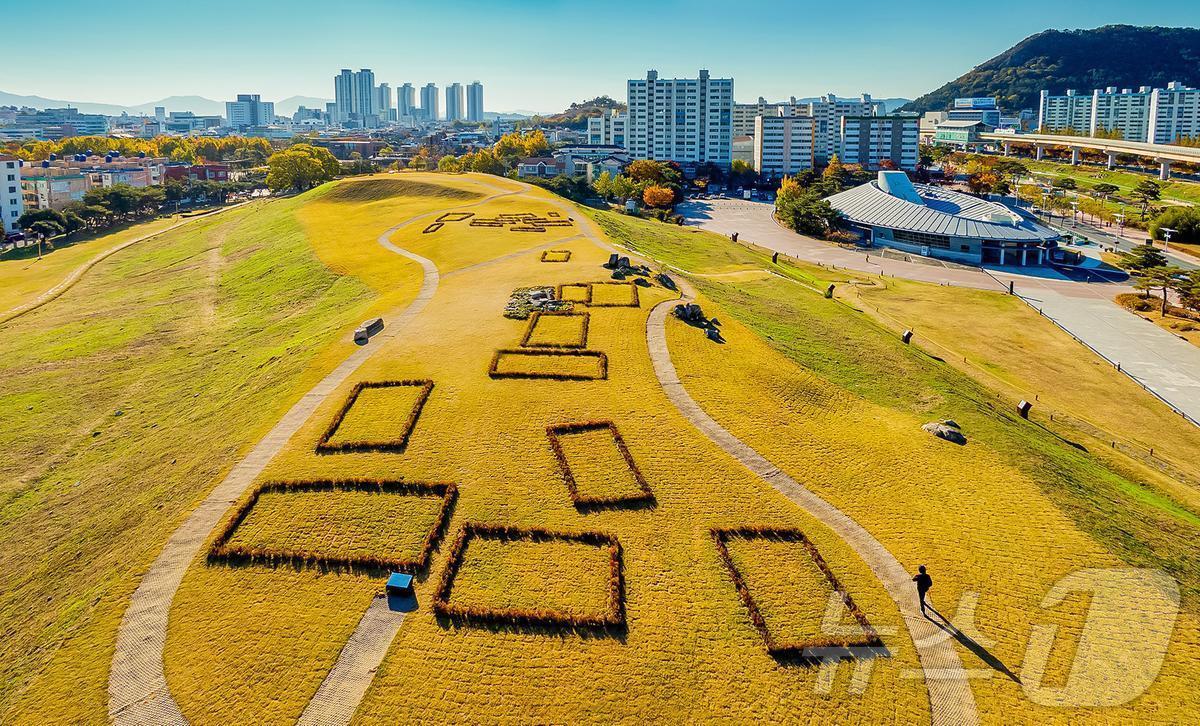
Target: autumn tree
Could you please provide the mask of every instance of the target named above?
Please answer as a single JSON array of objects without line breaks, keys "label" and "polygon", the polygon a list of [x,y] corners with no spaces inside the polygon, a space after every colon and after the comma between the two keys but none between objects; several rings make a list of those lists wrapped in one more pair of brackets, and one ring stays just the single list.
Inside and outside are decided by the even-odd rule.
[{"label": "autumn tree", "polygon": [[673,190],[667,187],[653,185],[649,185],[643,191],[642,198],[644,203],[649,207],[666,208],[671,206],[676,198]]}]

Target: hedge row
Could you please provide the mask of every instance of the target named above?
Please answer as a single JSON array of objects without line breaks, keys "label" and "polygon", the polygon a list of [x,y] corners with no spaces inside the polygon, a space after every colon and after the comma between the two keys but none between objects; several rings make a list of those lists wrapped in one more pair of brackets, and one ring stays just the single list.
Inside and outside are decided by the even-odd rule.
[{"label": "hedge row", "polygon": [[[529,323],[519,345],[523,347],[550,348],[564,348],[573,349],[586,348],[590,322],[590,314],[586,312],[579,313],[570,311],[556,311],[552,312],[541,311],[531,313]],[[579,341],[570,343],[542,343],[531,346],[530,341],[541,316],[578,317],[583,317]]]},{"label": "hedge row", "polygon": [[[458,622],[473,624],[491,623],[505,625],[566,627],[578,629],[606,630],[625,626],[625,595],[622,548],[616,536],[596,532],[563,533],[539,528],[521,528],[504,525],[493,525],[468,522],[463,526],[451,547],[449,558],[433,597],[433,606],[436,613]],[[608,603],[605,612],[594,615],[582,615],[541,608],[495,608],[457,605],[451,602],[452,587],[469,541],[475,537],[492,540],[541,542],[558,541],[572,542],[607,548],[610,554]]]},{"label": "hedge row", "polygon": [[[709,531],[716,545],[719,557],[727,569],[738,593],[749,612],[752,622],[764,639],[768,653],[775,657],[797,659],[804,661],[820,660],[811,653],[821,649],[881,648],[883,642],[864,614],[842,586],[812,542],[799,530],[754,526],[728,529],[715,528]],[[817,636],[801,642],[778,642],[771,632],[746,582],[730,556],[726,543],[732,538],[749,539],[764,539],[779,542],[789,542],[801,544],[825,577],[832,589],[840,595],[846,607],[862,629],[862,636]],[[852,649],[846,655],[853,655]]]},{"label": "hedge row", "polygon": [[[542,379],[568,381],[593,380],[602,380],[607,379],[608,367],[607,355],[602,351],[582,350],[543,349],[535,350],[511,349],[500,349],[495,352],[488,370],[488,375],[495,379]],[[599,359],[600,371],[598,375],[568,373],[516,372],[500,372],[498,368],[501,358],[506,355],[531,357],[532,356],[587,357]]]},{"label": "hedge row", "polygon": [[[577,508],[605,507],[654,502],[654,495],[647,482],[634,461],[621,434],[612,421],[588,421],[584,422],[547,426],[546,432],[571,499]],[[560,437],[599,430],[608,430],[638,486],[638,491],[625,495],[592,496],[582,495],[579,491],[568,461],[562,448]]]},{"label": "hedge row", "polygon": [[541,255],[541,262],[552,263],[562,263],[569,262],[572,254],[570,250],[544,250]]},{"label": "hedge row", "polygon": [[[322,567],[406,570],[413,574],[421,573],[428,567],[433,551],[445,533],[457,495],[455,483],[426,483],[397,480],[346,479],[342,480],[300,480],[264,482],[254,488],[218,533],[208,553],[208,561],[232,564],[267,564],[275,566],[285,564]],[[307,550],[296,550],[228,544],[231,539],[264,493],[333,492],[354,491],[407,496],[436,496],[443,500],[433,527],[427,533],[420,552],[414,559],[406,559],[372,556],[342,556]]]},{"label": "hedge row", "polygon": [[[356,384],[326,430],[319,439],[315,448],[317,453],[379,452],[402,453],[406,448],[421,412],[433,388],[433,381],[426,379],[368,382],[363,380]],[[405,422],[399,439],[391,441],[368,441],[329,443],[362,391],[369,388],[385,388],[402,386],[417,386],[421,387],[418,397]]]}]

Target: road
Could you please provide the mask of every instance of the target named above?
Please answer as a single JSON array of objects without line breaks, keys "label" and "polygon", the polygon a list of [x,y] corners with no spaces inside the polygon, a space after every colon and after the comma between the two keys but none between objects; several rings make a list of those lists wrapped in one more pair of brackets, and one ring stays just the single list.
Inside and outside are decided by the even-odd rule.
[{"label": "road", "polygon": [[688,201],[677,208],[688,224],[728,236],[737,231],[740,240],[810,262],[925,282],[1001,291],[1011,282],[1018,296],[1112,362],[1120,363],[1121,370],[1192,419],[1200,422],[1200,349],[1118,306],[1112,298],[1132,288],[1087,271],[1067,275],[1051,268],[975,268],[881,257],[876,249],[869,253],[845,249],[783,229],[772,219],[772,204],[730,199]]}]

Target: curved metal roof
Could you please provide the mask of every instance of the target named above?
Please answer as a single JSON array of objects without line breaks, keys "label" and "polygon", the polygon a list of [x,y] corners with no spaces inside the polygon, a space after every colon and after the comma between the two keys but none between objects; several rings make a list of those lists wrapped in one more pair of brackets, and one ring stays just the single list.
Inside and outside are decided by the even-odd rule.
[{"label": "curved metal roof", "polygon": [[935,186],[920,184],[911,185],[923,203],[916,203],[889,193],[882,188],[879,181],[873,181],[827,198],[831,205],[851,221],[863,225],[958,237],[1008,241],[1049,241],[1061,237],[1054,230],[1025,218],[1003,205]]}]

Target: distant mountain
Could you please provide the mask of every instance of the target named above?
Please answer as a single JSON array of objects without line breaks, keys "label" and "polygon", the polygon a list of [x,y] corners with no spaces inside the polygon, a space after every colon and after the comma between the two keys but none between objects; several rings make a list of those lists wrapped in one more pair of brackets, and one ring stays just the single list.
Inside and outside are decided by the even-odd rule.
[{"label": "distant mountain", "polygon": [[304,106],[309,109],[315,109],[324,111],[327,103],[333,102],[333,99],[322,98],[303,96],[293,96],[275,103],[275,111],[277,115],[284,116],[292,116],[300,106]]},{"label": "distant mountain", "polygon": [[26,106],[39,109],[73,107],[84,113],[118,116],[125,112],[131,115],[153,115],[155,107],[162,106],[168,111],[191,111],[199,115],[224,115],[224,103],[198,96],[174,96],[133,106],[55,99],[51,99],[34,95],[20,95],[0,92],[0,106]]},{"label": "distant mountain", "polygon": [[906,111],[946,110],[959,97],[996,96],[1007,109],[1036,108],[1040,91],[1045,88],[1059,95],[1069,88],[1084,92],[1106,87],[1135,88],[1145,85],[1160,87],[1171,81],[1179,81],[1190,86],[1200,85],[1200,29],[1110,25],[1090,30],[1047,30],[1027,38],[1003,53],[983,63],[951,82],[905,106]]},{"label": "distant mountain", "polygon": [[37,109],[74,107],[85,113],[95,113],[109,115],[119,115],[127,109],[122,106],[107,104],[80,102],[52,99],[34,95],[21,95],[8,93],[0,91],[0,106],[32,107]]}]

